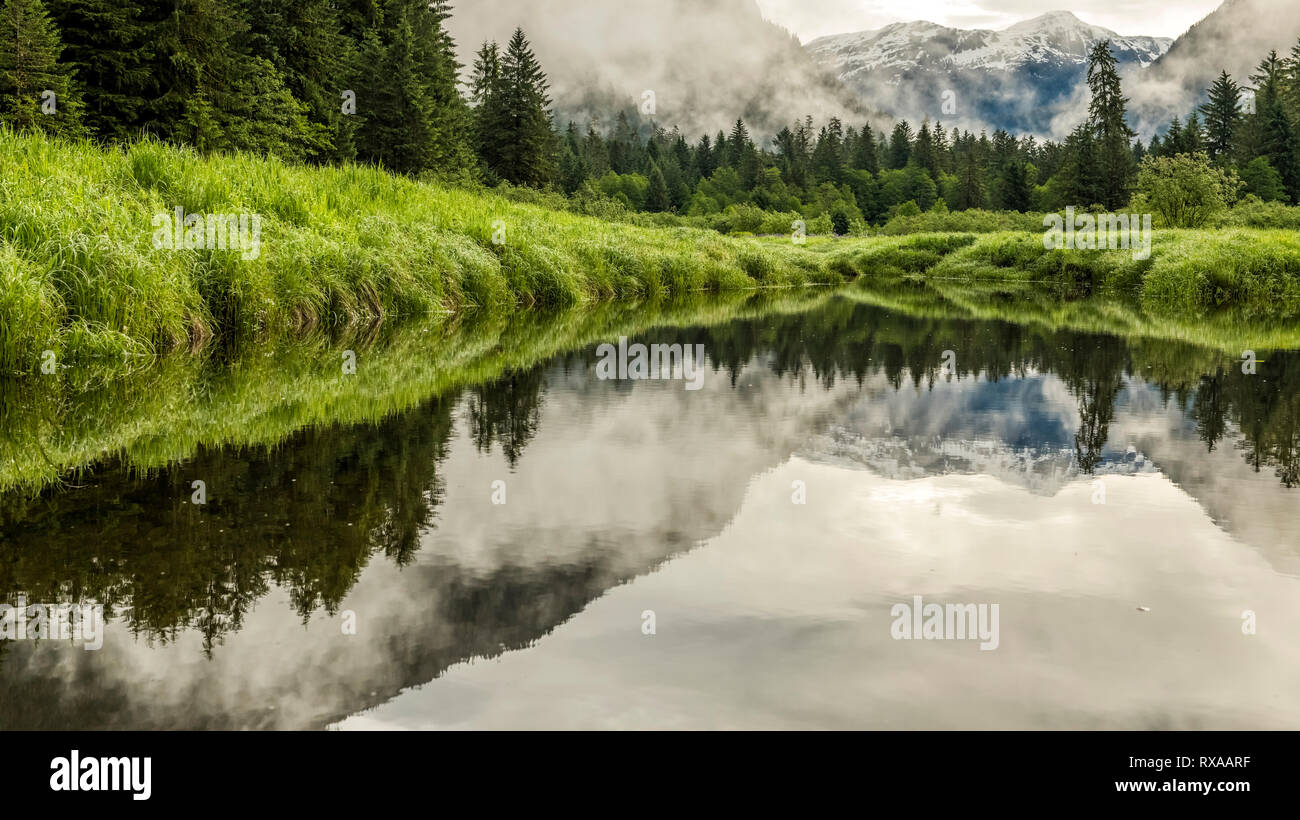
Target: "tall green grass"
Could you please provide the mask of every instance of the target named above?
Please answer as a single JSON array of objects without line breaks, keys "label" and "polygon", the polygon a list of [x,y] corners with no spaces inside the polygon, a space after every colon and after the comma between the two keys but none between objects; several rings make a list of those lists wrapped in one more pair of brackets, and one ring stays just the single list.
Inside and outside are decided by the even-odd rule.
[{"label": "tall green grass", "polygon": [[[764,247],[699,230],[640,228],[507,201],[499,196],[423,183],[365,166],[302,167],[248,154],[206,156],[148,140],[118,149],[0,130],[0,373],[35,373],[47,349],[61,361],[200,348],[214,338],[261,337],[485,307],[506,310],[523,305],[569,306],[614,298],[660,298],[667,294],[836,281],[829,269],[792,248]],[[261,254],[249,261],[233,250],[155,250],[153,216],[180,206],[188,213],[247,213],[261,216]]]},{"label": "tall green grass", "polygon": [[[728,238],[707,230],[611,222],[497,196],[408,179],[365,166],[305,167],[247,154],[206,156],[149,140],[118,148],[0,130],[0,376],[38,373],[51,354],[61,368],[93,361],[129,369],[167,352],[317,333],[349,333],[399,318],[460,313],[481,308],[503,313],[526,306],[570,307],[617,299],[662,299],[671,293],[718,292],[901,275],[966,281],[1014,280],[1070,287],[1079,294],[1135,293],[1148,311],[1200,318],[1230,311],[1251,320],[1300,317],[1300,242],[1292,231],[1245,228],[1156,232],[1152,258],[1135,261],[1127,251],[1045,251],[1039,232],[952,232],[846,239],[811,238],[802,246],[785,239]],[[262,218],[261,255],[248,261],[235,250],[155,250],[153,217],[180,207],[189,213],[256,214]]]}]

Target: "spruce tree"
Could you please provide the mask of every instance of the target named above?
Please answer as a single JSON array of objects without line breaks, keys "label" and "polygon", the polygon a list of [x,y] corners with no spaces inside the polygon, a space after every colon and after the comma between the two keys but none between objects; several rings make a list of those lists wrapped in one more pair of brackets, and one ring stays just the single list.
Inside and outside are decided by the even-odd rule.
[{"label": "spruce tree", "polygon": [[1208,102],[1199,108],[1205,119],[1207,153],[1211,160],[1220,164],[1227,162],[1234,156],[1237,135],[1242,119],[1241,88],[1224,70],[1208,90]]},{"label": "spruce tree", "polygon": [[308,158],[316,162],[346,160],[355,157],[355,135],[358,117],[364,117],[364,100],[356,113],[344,113],[345,91],[355,92],[360,73],[360,64],[355,42],[344,33],[340,15],[333,0],[245,0],[250,54],[271,64],[295,99],[304,105],[308,127],[306,136]]},{"label": "spruce tree", "polygon": [[63,48],[57,29],[40,0],[5,0],[0,7],[0,121],[19,129],[38,129],[65,136],[79,136],[85,133],[81,118],[82,103],[73,83],[69,67],[59,62]]},{"label": "spruce tree", "polygon": [[1292,48],[1290,54],[1284,62],[1284,75],[1283,86],[1281,90],[1282,104],[1293,125],[1300,127],[1300,40]]},{"label": "spruce tree", "polygon": [[964,210],[980,208],[985,207],[985,187],[982,167],[975,152],[969,148],[962,153],[958,166],[957,210]]},{"label": "spruce tree", "polygon": [[[827,126],[822,129],[812,156],[813,178],[818,184],[829,182],[838,185],[843,181],[843,169],[842,146],[837,129]],[[838,124],[837,120],[832,122]]]},{"label": "spruce tree", "polygon": [[111,0],[47,0],[47,6],[60,31],[65,48],[61,59],[73,68],[77,85],[83,93],[85,102],[84,121],[93,135],[103,139],[125,139],[137,135],[151,119],[154,101],[161,95],[163,76],[160,72],[159,40],[162,28],[174,12],[174,3],[141,1],[128,3]]},{"label": "spruce tree", "polygon": [[485,42],[480,48],[476,56],[476,61],[473,67],[470,83],[470,99],[474,106],[483,106],[500,76],[500,57],[499,46],[494,42]]},{"label": "spruce tree", "polygon": [[1191,155],[1205,152],[1205,140],[1198,114],[1194,111],[1189,117],[1183,129],[1182,141],[1180,153]]},{"label": "spruce tree", "polygon": [[645,210],[654,213],[666,212],[671,210],[672,205],[664,175],[658,165],[651,161],[649,169],[649,185],[646,197]]},{"label": "spruce tree", "polygon": [[891,170],[902,169],[907,165],[911,157],[912,145],[912,133],[909,124],[905,121],[901,121],[895,125],[891,135],[887,153],[887,167]]},{"label": "spruce tree", "polygon": [[429,170],[441,175],[466,176],[474,163],[467,136],[471,130],[468,109],[457,88],[459,67],[454,56],[454,44],[443,26],[448,15],[446,3],[423,0],[377,0],[343,15],[345,30],[351,30],[358,39],[362,69],[357,96],[358,120],[356,139],[358,157],[407,174]]},{"label": "spruce tree", "polygon": [[1067,138],[1064,149],[1064,159],[1058,176],[1066,203],[1085,208],[1098,204],[1103,204],[1102,199],[1105,193],[1097,174],[1098,160],[1098,145],[1092,128],[1083,124]]},{"label": "spruce tree", "polygon": [[726,165],[735,169],[739,169],[748,147],[751,143],[747,126],[742,119],[738,118],[733,126],[732,130],[726,142]]},{"label": "spruce tree", "polygon": [[1282,98],[1284,87],[1284,64],[1274,50],[1260,64],[1251,80],[1256,83],[1256,101],[1252,127],[1257,155],[1265,156],[1280,175],[1287,192],[1293,202],[1300,202],[1300,138],[1286,113]]},{"label": "spruce tree", "polygon": [[878,146],[872,127],[868,124],[862,130],[853,160],[853,168],[869,171],[873,175],[879,174],[880,169],[879,165]]},{"label": "spruce tree", "polygon": [[1183,148],[1183,127],[1179,116],[1174,116],[1166,132],[1160,151],[1159,156],[1168,157],[1173,157],[1180,153],[1184,153]]},{"label": "spruce tree", "polygon": [[697,145],[694,152],[694,164],[697,175],[702,179],[708,179],[716,169],[712,147],[712,142],[709,135],[705,134]]},{"label": "spruce tree", "polygon": [[950,150],[946,133],[941,122],[937,122],[933,134],[933,140],[935,159],[935,166],[933,170],[938,181],[938,175],[950,169]]},{"label": "spruce tree", "polygon": [[1096,137],[1097,165],[1096,170],[1100,176],[1099,202],[1108,209],[1117,210],[1127,204],[1136,170],[1129,141],[1136,135],[1126,122],[1127,101],[1123,94],[1115,60],[1108,40],[1095,45],[1089,57],[1088,83],[1092,96],[1089,109],[1089,123]]},{"label": "spruce tree", "polygon": [[999,192],[1001,208],[1021,212],[1029,211],[1030,206],[1030,197],[1031,193],[1027,175],[1027,169],[1025,163],[1017,159],[1008,162],[1004,165],[999,183]]},{"label": "spruce tree", "polygon": [[495,175],[513,184],[540,187],[550,182],[556,174],[554,157],[555,143],[549,112],[548,82],[530,47],[524,32],[517,27],[502,57],[498,78],[478,111],[482,159]]},{"label": "spruce tree", "polygon": [[922,125],[917,134],[911,158],[936,181],[939,177],[939,168],[932,133],[927,120]]}]

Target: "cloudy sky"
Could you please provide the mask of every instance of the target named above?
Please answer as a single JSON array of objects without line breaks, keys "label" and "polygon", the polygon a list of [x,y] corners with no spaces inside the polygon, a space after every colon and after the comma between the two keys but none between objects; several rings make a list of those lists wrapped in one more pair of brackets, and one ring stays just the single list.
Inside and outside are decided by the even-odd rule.
[{"label": "cloudy sky", "polygon": [[879,28],[890,23],[923,20],[958,28],[999,29],[1054,9],[1067,9],[1086,22],[1110,29],[1122,35],[1177,36],[1220,5],[1223,0],[1128,0],[1118,3],[1113,0],[756,0],[765,16],[793,31],[805,42],[820,36]]}]

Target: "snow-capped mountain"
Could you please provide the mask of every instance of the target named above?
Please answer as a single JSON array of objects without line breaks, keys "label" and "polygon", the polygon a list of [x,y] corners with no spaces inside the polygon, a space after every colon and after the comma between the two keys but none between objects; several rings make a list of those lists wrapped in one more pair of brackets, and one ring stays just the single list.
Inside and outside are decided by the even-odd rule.
[{"label": "snow-capped mountain", "polygon": [[877,30],[823,37],[806,45],[808,52],[872,105],[915,122],[923,118],[1021,132],[1051,134],[1061,131],[1069,119],[1060,115],[1078,105],[1080,87],[1086,80],[1088,51],[1098,42],[1108,40],[1122,72],[1148,66],[1166,52],[1174,41],[1157,37],[1124,37],[1106,29],[1086,23],[1067,11],[1054,11],[999,31],[954,29],[927,22],[898,23]]}]

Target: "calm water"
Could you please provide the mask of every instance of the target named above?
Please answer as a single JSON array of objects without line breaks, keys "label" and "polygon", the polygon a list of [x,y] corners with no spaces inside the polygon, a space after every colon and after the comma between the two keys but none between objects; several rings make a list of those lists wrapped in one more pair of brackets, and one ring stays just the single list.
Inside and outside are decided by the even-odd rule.
[{"label": "calm water", "polygon": [[[303,430],[279,446],[208,449],[159,473],[140,477],[109,460],[77,482],[34,499],[9,496],[0,523],[0,600],[105,602],[112,614],[98,652],[61,642],[0,641],[0,728],[1052,728],[1300,728],[1300,353],[1271,353],[1247,376],[1231,355],[1183,344],[1036,329],[999,322],[912,318],[837,296],[806,310],[691,329],[648,330],[639,341],[703,345],[709,365],[698,392],[677,381],[598,380],[596,345],[584,345],[539,366],[444,394],[373,426],[326,425]],[[920,595],[926,603],[999,605],[998,648],[987,652],[972,640],[894,640],[892,607]],[[208,504],[190,505],[192,479],[206,481]],[[944,350],[955,353],[956,375],[942,375]]]}]

